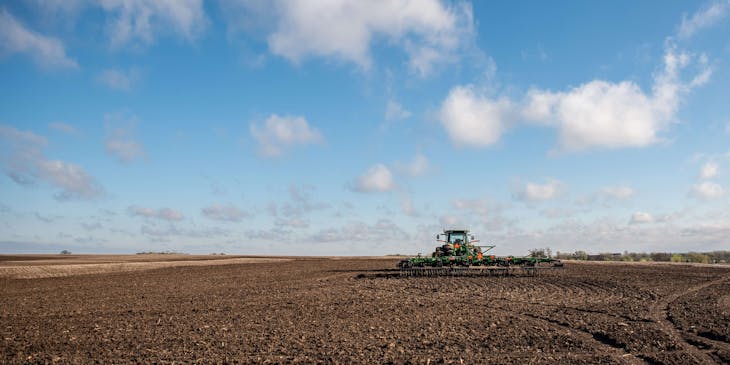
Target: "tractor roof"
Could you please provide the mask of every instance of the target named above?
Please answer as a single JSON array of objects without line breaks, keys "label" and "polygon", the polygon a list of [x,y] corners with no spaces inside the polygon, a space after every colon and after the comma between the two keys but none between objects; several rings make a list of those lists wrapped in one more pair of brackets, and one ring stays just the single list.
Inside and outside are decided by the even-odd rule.
[{"label": "tractor roof", "polygon": [[463,229],[455,229],[451,230],[444,230],[445,235],[446,234],[453,233],[465,233],[465,234],[469,233],[469,230]]}]

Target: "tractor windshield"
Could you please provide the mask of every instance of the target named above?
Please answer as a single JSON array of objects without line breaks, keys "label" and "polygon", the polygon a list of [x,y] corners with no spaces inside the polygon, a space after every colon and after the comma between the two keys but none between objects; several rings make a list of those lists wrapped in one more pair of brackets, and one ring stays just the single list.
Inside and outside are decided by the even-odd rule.
[{"label": "tractor windshield", "polygon": [[453,244],[458,243],[466,243],[466,233],[462,232],[453,232],[455,233],[450,233],[449,238],[449,243]]}]

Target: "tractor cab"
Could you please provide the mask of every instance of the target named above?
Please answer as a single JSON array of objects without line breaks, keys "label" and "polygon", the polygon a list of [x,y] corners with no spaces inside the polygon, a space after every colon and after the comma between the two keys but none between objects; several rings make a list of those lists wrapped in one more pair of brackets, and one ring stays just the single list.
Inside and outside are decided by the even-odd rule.
[{"label": "tractor cab", "polygon": [[459,244],[464,245],[471,242],[469,239],[468,230],[445,230],[443,234],[437,236],[437,240],[439,240],[439,236],[443,235],[446,243],[453,245]]},{"label": "tractor cab", "polygon": [[472,246],[473,242],[478,242],[478,240],[475,240],[473,235],[470,236],[468,230],[444,230],[443,234],[437,234],[436,240],[455,249],[462,247]]},{"label": "tractor cab", "polygon": [[436,248],[435,252],[432,255],[432,257],[455,256],[475,257],[480,255],[482,251],[481,247],[474,245],[479,240],[475,240],[473,235],[469,235],[469,230],[444,230],[444,232],[436,235],[437,241],[442,243],[442,246]]}]

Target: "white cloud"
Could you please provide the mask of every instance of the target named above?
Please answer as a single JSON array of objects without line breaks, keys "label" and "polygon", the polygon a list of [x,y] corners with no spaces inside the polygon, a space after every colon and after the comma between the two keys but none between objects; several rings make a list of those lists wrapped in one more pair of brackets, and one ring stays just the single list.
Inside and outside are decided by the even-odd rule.
[{"label": "white cloud", "polygon": [[0,11],[0,56],[18,53],[27,53],[37,64],[47,68],[78,68],[76,61],[67,56],[63,43],[58,39],[41,35],[26,28],[8,12],[4,9]]},{"label": "white cloud", "polygon": [[134,135],[134,129],[137,121],[136,117],[123,113],[109,113],[104,116],[106,132],[105,148],[107,152],[115,157],[121,162],[127,163],[132,161],[145,155],[144,149],[141,143],[137,141]]},{"label": "white cloud", "polygon": [[385,119],[389,121],[394,120],[399,120],[408,118],[411,116],[411,112],[406,109],[400,104],[396,101],[391,99],[392,100],[388,100],[386,107],[385,116],[384,114]]},{"label": "white cloud", "polygon": [[718,175],[719,168],[718,164],[714,162],[706,162],[702,167],[700,173],[700,177],[703,179],[709,179],[714,177]]},{"label": "white cloud", "polygon": [[180,221],[184,219],[184,215],[180,212],[170,208],[162,208],[155,210],[155,209],[139,206],[130,206],[127,210],[131,216],[141,216],[147,218],[152,218],[169,221]]},{"label": "white cloud", "polygon": [[558,125],[560,130],[560,145],[566,149],[581,149],[593,146],[616,147],[643,146],[657,142],[657,134],[668,121],[666,115],[655,114],[650,101],[635,83],[626,81],[617,84],[596,80],[580,86],[566,93],[555,93],[533,90],[528,95],[530,102],[527,111],[531,117],[546,110],[545,118],[555,118],[554,123]]},{"label": "white cloud", "polygon": [[270,157],[279,156],[283,154],[287,148],[297,145],[304,145],[317,143],[321,143],[325,140],[317,129],[310,127],[305,118],[300,116],[280,116],[274,113],[266,119],[263,126],[259,126],[252,123],[250,126],[250,132],[260,144],[259,150],[262,155]]},{"label": "white cloud", "polygon": [[704,181],[693,186],[692,193],[695,197],[708,200],[715,199],[722,197],[725,193],[725,189],[720,185],[716,183],[708,181]]},{"label": "white cloud", "polygon": [[117,69],[108,69],[104,70],[97,75],[97,81],[106,86],[112,89],[124,91],[130,91],[139,81],[141,77],[141,73],[138,69],[133,67],[127,70]]},{"label": "white cloud", "polygon": [[353,188],[355,191],[362,192],[385,192],[393,190],[396,186],[391,172],[384,164],[376,164],[368,169],[368,170],[355,181]]},{"label": "white cloud", "polygon": [[[666,42],[662,68],[654,74],[651,92],[646,92],[634,81],[613,82],[595,79],[565,91],[553,91],[536,88],[530,89],[519,104],[505,97],[490,97],[479,92],[471,85],[454,87],[442,103],[440,114],[440,121],[454,144],[458,146],[485,147],[496,143],[507,128],[517,120],[555,127],[558,131],[560,150],[571,151],[599,148],[643,147],[662,141],[661,133],[667,130],[672,123],[676,122],[676,115],[683,97],[695,88],[709,82],[712,72],[706,55],[679,51],[669,37]],[[692,69],[696,72],[690,75],[686,69]]]},{"label": "white cloud", "polygon": [[107,30],[109,34],[111,47],[116,48],[128,45],[148,45],[154,43],[157,33],[171,32],[181,36],[188,41],[194,41],[205,29],[208,22],[205,14],[202,0],[170,0],[156,1],[134,0],[103,0],[97,4],[109,14],[107,21]]},{"label": "white cloud", "polygon": [[547,183],[543,184],[528,182],[516,192],[515,197],[522,200],[533,202],[550,200],[556,198],[561,192],[563,188],[561,183],[558,180],[550,179]]},{"label": "white cloud", "polygon": [[440,114],[440,120],[453,143],[458,146],[483,147],[496,143],[506,128],[510,117],[512,106],[510,101],[505,98],[496,100],[480,95],[475,91],[474,86],[459,86],[452,88],[441,107]]},{"label": "white cloud", "polygon": [[257,26],[265,33],[269,49],[273,53],[284,57],[297,64],[309,57],[327,57],[354,63],[367,70],[372,66],[371,46],[374,41],[386,40],[389,45],[403,48],[408,56],[410,69],[423,76],[432,72],[437,65],[453,62],[458,59],[459,52],[474,46],[474,28],[471,5],[464,2],[451,4],[435,0],[400,0],[381,2],[374,2],[354,0],[336,0],[321,2],[295,0],[291,1],[272,1],[263,6],[256,2],[240,2],[224,1],[224,8],[237,16],[229,15],[229,28],[249,30]]},{"label": "white cloud", "polygon": [[22,131],[10,126],[0,125],[0,151],[4,152],[0,156],[0,163],[7,176],[20,185],[31,185],[37,180],[41,180],[61,189],[55,196],[56,200],[89,199],[103,195],[103,190],[99,183],[80,166],[59,160],[50,160],[43,155],[42,150],[47,144],[46,138],[35,134],[29,131]]},{"label": "white cloud", "polygon": [[232,205],[226,205],[214,204],[209,206],[202,209],[201,211],[203,215],[210,219],[222,221],[234,222],[238,222],[242,221],[242,219],[251,217],[251,214],[240,209]]},{"label": "white cloud", "polygon": [[608,186],[610,187],[605,187],[601,189],[601,195],[612,198],[617,199],[627,199],[633,196],[635,192],[632,188],[625,186]]},{"label": "white cloud", "polygon": [[[594,80],[574,88],[566,92],[555,92],[533,89],[528,92],[526,105],[522,111],[523,118],[558,127],[560,147],[565,150],[579,150],[594,147],[614,148],[625,147],[643,147],[660,141],[659,133],[667,129],[674,120],[682,96],[695,87],[708,81],[711,73],[705,57],[677,51],[672,43],[668,41],[665,52],[663,69],[655,75],[651,94],[645,93],[634,81],[624,81],[617,83],[600,80]],[[693,63],[702,69],[690,81],[683,81],[679,73]]]},{"label": "white cloud", "polygon": [[711,4],[696,12],[689,18],[684,14],[678,33],[679,38],[686,39],[692,37],[695,33],[704,28],[707,28],[717,23],[726,16],[730,7],[730,1],[724,0],[711,2]]}]

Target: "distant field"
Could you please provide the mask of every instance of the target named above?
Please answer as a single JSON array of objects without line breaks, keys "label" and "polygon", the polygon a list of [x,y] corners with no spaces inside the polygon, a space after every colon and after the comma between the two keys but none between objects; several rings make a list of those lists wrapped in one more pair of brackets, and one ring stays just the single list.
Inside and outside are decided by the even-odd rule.
[{"label": "distant field", "polygon": [[222,265],[286,261],[291,260],[286,258],[215,255],[150,254],[142,255],[0,255],[0,278],[10,278],[25,279],[108,273],[156,269],[168,267]]},{"label": "distant field", "polygon": [[[176,362],[233,363],[435,363],[685,364],[730,363],[730,268],[719,266],[568,262],[563,270],[551,270],[537,276],[477,277],[399,277],[394,268],[398,258],[292,258],[208,256],[163,257],[142,256],[44,257],[0,259],[0,270],[43,268],[35,279],[0,278],[0,363],[165,363]],[[44,277],[53,267],[69,276]]]}]

